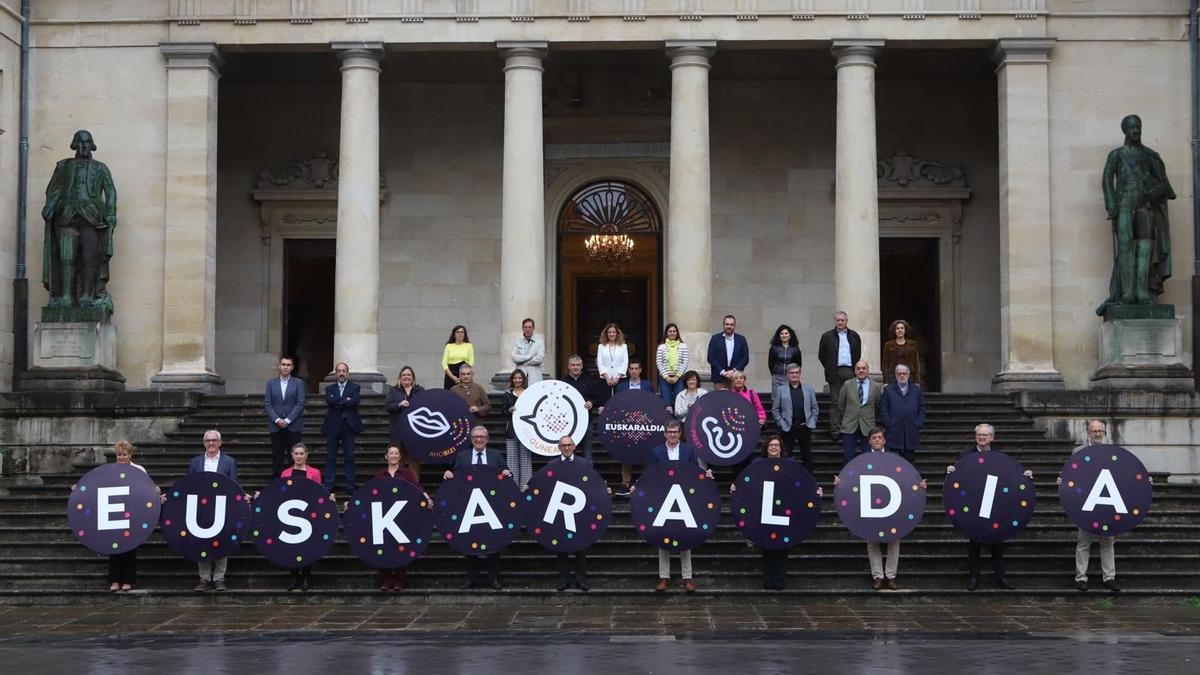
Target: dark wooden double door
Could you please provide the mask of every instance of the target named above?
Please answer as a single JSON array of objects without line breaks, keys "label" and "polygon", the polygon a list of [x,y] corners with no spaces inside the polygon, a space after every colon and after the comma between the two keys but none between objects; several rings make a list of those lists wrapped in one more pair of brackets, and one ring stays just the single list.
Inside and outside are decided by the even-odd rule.
[{"label": "dark wooden double door", "polygon": [[650,377],[652,368],[652,351],[657,345],[657,338],[649,325],[648,298],[648,279],[644,277],[579,277],[576,282],[575,331],[574,351],[583,356],[586,368],[591,375],[596,375],[595,355],[601,330],[608,323],[616,323],[624,333],[631,357],[642,359],[644,377]]}]

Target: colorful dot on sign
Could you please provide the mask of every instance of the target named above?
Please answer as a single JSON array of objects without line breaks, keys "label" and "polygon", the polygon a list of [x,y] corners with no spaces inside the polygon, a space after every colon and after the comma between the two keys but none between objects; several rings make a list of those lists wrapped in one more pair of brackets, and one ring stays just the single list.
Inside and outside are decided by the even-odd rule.
[{"label": "colorful dot on sign", "polygon": [[596,518],[598,521],[602,521],[604,519],[604,515],[602,514],[597,514]]},{"label": "colorful dot on sign", "polygon": [[540,535],[541,533],[541,529],[540,527],[534,529],[534,534],[536,535]]},{"label": "colorful dot on sign", "polygon": [[1020,503],[1021,508],[1022,507],[1026,507],[1028,503],[1026,500],[1022,500]]},{"label": "colorful dot on sign", "polygon": [[148,523],[143,523],[141,527],[143,528],[141,529],[148,529],[149,525]]},{"label": "colorful dot on sign", "polygon": [[397,487],[393,487],[392,490],[393,494],[397,494],[398,493],[398,489]]},{"label": "colorful dot on sign", "polygon": [[957,482],[956,482],[952,484],[952,486],[954,489],[958,489],[960,486],[961,485]]},{"label": "colorful dot on sign", "polygon": [[148,508],[152,508],[153,503],[149,501],[146,503],[146,507]]},{"label": "colorful dot on sign", "polygon": [[671,544],[673,545],[671,546],[677,547],[679,546],[679,542],[676,540],[672,540]]},{"label": "colorful dot on sign", "polygon": [[1026,489],[1026,485],[1023,483],[1019,485],[1019,490],[1023,490],[1022,491]]},{"label": "colorful dot on sign", "polygon": [[526,495],[526,500],[527,502],[531,502],[533,498],[533,496],[531,495]]},{"label": "colorful dot on sign", "polygon": [[453,521],[457,521],[458,519],[458,518],[457,514],[452,514],[451,516],[451,520]]},{"label": "colorful dot on sign", "polygon": [[875,498],[875,504],[879,505],[880,504],[882,503],[882,499],[880,498]]},{"label": "colorful dot on sign", "polygon": [[323,497],[319,497],[317,501],[318,504],[324,504],[324,500],[325,501]]},{"label": "colorful dot on sign", "polygon": [[852,492],[856,493],[859,492],[859,488],[856,486],[855,485],[852,489]]},{"label": "colorful dot on sign", "polygon": [[770,534],[770,539],[774,540],[777,539],[777,534],[773,532],[771,533]]},{"label": "colorful dot on sign", "polygon": [[470,475],[469,474],[466,478],[466,479],[468,482],[472,482],[474,478]]},{"label": "colorful dot on sign", "polygon": [[1135,508],[1135,509],[1132,510],[1132,514],[1136,516],[1140,514],[1140,509]]},{"label": "colorful dot on sign", "polygon": [[361,506],[361,500],[356,499],[354,502],[355,506]]},{"label": "colorful dot on sign", "polygon": [[200,555],[201,558],[206,558],[208,554],[204,551],[201,551],[199,555]]},{"label": "colorful dot on sign", "polygon": [[741,514],[745,514],[747,511],[748,510],[744,507],[740,507],[739,511]]},{"label": "colorful dot on sign", "polygon": [[598,526],[594,523],[592,523],[590,527],[591,527],[592,530],[597,530],[598,528]]},{"label": "colorful dot on sign", "polygon": [[1139,473],[1135,475],[1135,479],[1138,480],[1142,480],[1143,477],[1141,473]]},{"label": "colorful dot on sign", "polygon": [[372,491],[372,495],[378,495],[378,491],[379,492],[377,488],[373,488]]},{"label": "colorful dot on sign", "polygon": [[381,549],[377,549],[376,552],[377,556],[382,556],[383,554],[383,550]]},{"label": "colorful dot on sign", "polygon": [[1108,525],[1103,525],[1101,529],[1104,531],[1108,531],[1109,527]]},{"label": "colorful dot on sign", "polygon": [[172,496],[177,498],[178,497],[180,496],[180,493],[177,491],[173,491]]},{"label": "colorful dot on sign", "polygon": [[896,473],[900,473],[903,471],[902,467],[898,466],[894,468]]},{"label": "colorful dot on sign", "polygon": [[647,507],[647,512],[652,513],[653,513],[654,510],[653,507]]},{"label": "colorful dot on sign", "polygon": [[1079,466],[1077,462],[1074,462],[1071,464],[1071,468],[1074,469],[1078,469],[1078,465]]},{"label": "colorful dot on sign", "polygon": [[539,495],[540,493],[540,489],[536,488],[533,490],[533,494],[535,495]]},{"label": "colorful dot on sign", "polygon": [[552,470],[548,470],[547,473],[547,477],[553,477],[554,473]]},{"label": "colorful dot on sign", "polygon": [[1018,521],[1017,520],[1013,520],[1012,522],[1012,526],[1014,527],[1018,527],[1019,525]]},{"label": "colorful dot on sign", "polygon": [[77,533],[78,536],[81,537],[85,536],[85,531],[83,530],[78,530]]},{"label": "colorful dot on sign", "polygon": [[201,498],[200,500],[200,504],[202,505],[206,505],[208,502],[207,503],[207,498]]},{"label": "colorful dot on sign", "polygon": [[1009,493],[1009,488],[1007,487],[1003,487],[1002,490],[1002,492],[1006,494]]},{"label": "colorful dot on sign", "polygon": [[588,475],[587,477],[586,475],[581,477],[581,481],[583,482],[587,482],[588,480]]},{"label": "colorful dot on sign", "polygon": [[332,514],[328,512],[324,514],[325,519],[331,519]]},{"label": "colorful dot on sign", "polygon": [[711,502],[709,502],[706,504],[707,508],[711,508],[710,509],[714,507],[714,504]]},{"label": "colorful dot on sign", "polygon": [[965,513],[969,513],[970,510],[968,506],[964,506],[961,510]]},{"label": "colorful dot on sign", "polygon": [[645,531],[646,529],[646,524],[645,526],[644,524],[639,526],[639,531]]},{"label": "colorful dot on sign", "polygon": [[1111,456],[1111,460],[1115,462],[1116,461],[1118,461],[1118,455],[1115,454]]},{"label": "colorful dot on sign", "polygon": [[1101,525],[1097,522],[1093,522],[1092,525],[1093,528],[1097,528]]},{"label": "colorful dot on sign", "polygon": [[255,537],[259,536],[260,532],[259,530],[254,530],[252,533]]},{"label": "colorful dot on sign", "polygon": [[673,469],[669,469],[667,473],[668,473],[668,476],[674,476],[675,472]]},{"label": "colorful dot on sign", "polygon": [[695,494],[695,488],[689,488],[689,494]]},{"label": "colorful dot on sign", "polygon": [[878,534],[879,537],[883,537],[885,536],[885,532],[881,531],[879,531]]},{"label": "colorful dot on sign", "polygon": [[810,501],[808,502],[807,503],[807,508],[814,508],[814,502]]},{"label": "colorful dot on sign", "polygon": [[243,496],[242,494],[239,494],[235,495],[235,501],[242,501]]},{"label": "colorful dot on sign", "polygon": [[977,462],[980,464],[984,464],[985,460],[981,455],[979,458],[978,456]]},{"label": "colorful dot on sign", "polygon": [[181,530],[180,533],[180,537],[186,537],[188,534],[186,530]]},{"label": "colorful dot on sign", "polygon": [[782,505],[782,500],[780,499],[776,499],[775,501],[775,505],[777,506]]},{"label": "colorful dot on sign", "polygon": [[956,513],[955,509],[950,508],[947,512],[949,516],[954,516]]},{"label": "colorful dot on sign", "polygon": [[273,539],[271,538],[267,538],[265,542],[269,545],[273,543]]},{"label": "colorful dot on sign", "polygon": [[890,529],[890,531],[892,534],[896,534],[897,532],[897,528],[894,527]]},{"label": "colorful dot on sign", "polygon": [[82,503],[76,505],[77,510],[81,510],[84,508]]},{"label": "colorful dot on sign", "polygon": [[1068,481],[1068,487],[1074,487],[1075,484],[1074,481]]},{"label": "colorful dot on sign", "polygon": [[218,548],[220,544],[219,540],[213,540],[211,543],[212,547],[217,548]]},{"label": "colorful dot on sign", "polygon": [[297,562],[302,562],[303,560],[303,556],[299,555],[298,554],[295,558]]},{"label": "colorful dot on sign", "polygon": [[873,468],[873,464],[867,464],[866,468],[869,470],[872,470]]},{"label": "colorful dot on sign", "polygon": [[992,525],[993,529],[999,529],[999,523],[995,522],[994,521]]},{"label": "colorful dot on sign", "polygon": [[[81,485],[80,487],[80,491],[85,492],[87,491],[87,486],[85,485]],[[178,493],[176,493],[176,496],[178,496]]]},{"label": "colorful dot on sign", "polygon": [[230,538],[231,541],[237,541],[238,539],[237,535],[235,534],[236,535],[231,535]]},{"label": "colorful dot on sign", "polygon": [[1085,456],[1084,459],[1085,462],[1090,462],[1090,456]]},{"label": "colorful dot on sign", "polygon": [[558,540],[556,538],[551,540],[551,544],[553,545],[557,545],[558,544]]},{"label": "colorful dot on sign", "polygon": [[738,523],[738,526],[744,528],[746,525],[746,521],[742,520],[741,519]]},{"label": "colorful dot on sign", "polygon": [[171,521],[168,519],[169,520],[164,520],[164,525],[169,527],[171,525]]},{"label": "colorful dot on sign", "polygon": [[487,545],[485,544],[480,544],[480,548],[481,550],[485,550],[487,549]]},{"label": "colorful dot on sign", "polygon": [[911,521],[912,520],[914,519],[914,515],[910,513],[911,514],[907,514],[907,519]]},{"label": "colorful dot on sign", "polygon": [[744,482],[748,483],[752,480],[751,479],[749,476],[745,476],[743,480],[744,480]]},{"label": "colorful dot on sign", "polygon": [[841,504],[842,506],[846,506],[848,505],[848,501],[843,499],[842,501],[841,499]]},{"label": "colorful dot on sign", "polygon": [[219,483],[215,481],[210,485],[214,488],[217,488],[219,485]]},{"label": "colorful dot on sign", "polygon": [[789,543],[790,541],[790,537],[786,536],[783,538],[784,543]]},{"label": "colorful dot on sign", "polygon": [[448,541],[452,539],[453,539],[453,533],[445,533],[444,538]]}]

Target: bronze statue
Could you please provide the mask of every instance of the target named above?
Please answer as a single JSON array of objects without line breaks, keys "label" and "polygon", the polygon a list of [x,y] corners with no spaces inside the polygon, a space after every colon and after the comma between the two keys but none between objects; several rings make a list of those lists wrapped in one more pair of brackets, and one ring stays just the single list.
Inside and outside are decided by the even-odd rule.
[{"label": "bronze statue", "polygon": [[1114,233],[1114,263],[1108,299],[1097,309],[1097,314],[1103,316],[1110,305],[1153,305],[1163,290],[1164,281],[1171,276],[1171,253],[1167,201],[1177,197],[1167,178],[1162,157],[1141,143],[1142,122],[1138,115],[1128,115],[1120,123],[1125,136],[1125,143],[1108,154],[1103,171],[1102,187],[1108,218],[1112,220]]},{"label": "bronze statue", "polygon": [[51,295],[50,307],[89,307],[113,310],[112,300],[106,287],[109,276],[109,261],[113,254],[113,235],[117,222],[117,193],[109,170],[106,165],[92,158],[96,146],[89,130],[79,130],[74,135],[70,146],[76,156],[58,161],[46,190],[46,202],[41,214],[46,224],[43,252],[43,284]]}]

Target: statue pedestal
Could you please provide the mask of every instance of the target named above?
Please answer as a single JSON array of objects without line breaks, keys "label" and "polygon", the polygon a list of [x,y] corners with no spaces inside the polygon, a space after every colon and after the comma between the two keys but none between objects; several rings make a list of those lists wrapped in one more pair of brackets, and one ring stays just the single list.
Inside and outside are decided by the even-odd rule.
[{"label": "statue pedestal", "polygon": [[111,323],[95,321],[73,321],[69,322],[41,322],[34,325],[32,351],[32,367],[23,374],[20,381],[20,390],[92,391],[124,391],[125,379],[116,369],[116,330]]},{"label": "statue pedestal", "polygon": [[[1182,362],[1180,355],[1182,351],[1182,330],[1178,318],[1117,318],[1104,320],[1100,328],[1100,368],[1090,377],[1093,387],[1116,389],[1187,390],[1193,389],[1192,373]],[[1164,309],[1152,310],[1161,316],[1169,312]],[[1173,317],[1173,306],[1159,305],[1150,307],[1170,307],[1169,315]]]}]

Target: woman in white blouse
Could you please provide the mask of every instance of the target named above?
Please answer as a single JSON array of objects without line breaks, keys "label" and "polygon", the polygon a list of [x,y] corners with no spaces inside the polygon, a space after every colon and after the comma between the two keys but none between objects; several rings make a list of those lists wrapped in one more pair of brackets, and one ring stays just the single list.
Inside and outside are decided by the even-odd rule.
[{"label": "woman in white blouse", "polygon": [[701,388],[701,379],[698,373],[693,370],[689,370],[683,375],[682,380],[684,388],[676,397],[674,404],[674,414],[682,422],[686,417],[688,412],[696,400],[708,392]]},{"label": "woman in white blouse", "polygon": [[626,377],[629,363],[629,356],[624,334],[615,323],[609,323],[602,330],[599,337],[596,358],[598,373],[610,388],[615,388],[621,378]]}]

